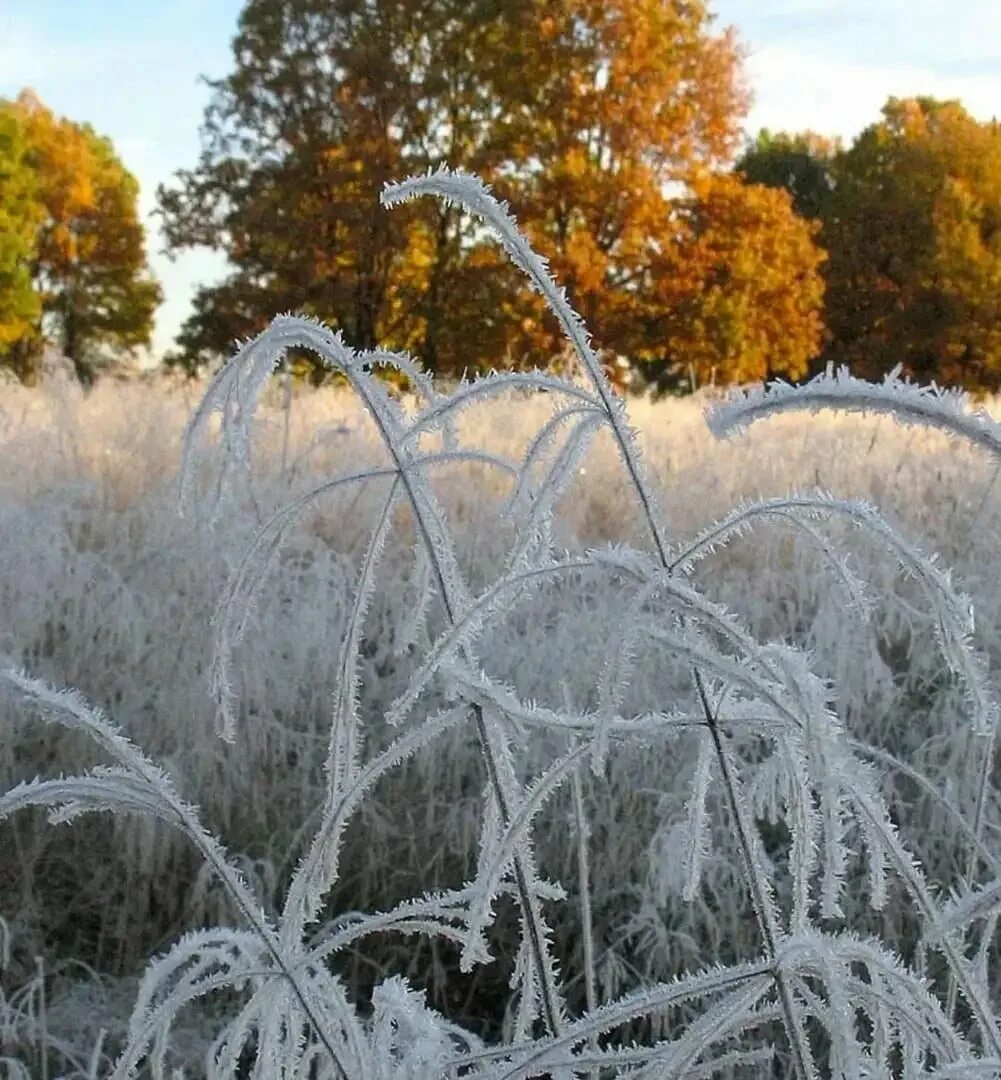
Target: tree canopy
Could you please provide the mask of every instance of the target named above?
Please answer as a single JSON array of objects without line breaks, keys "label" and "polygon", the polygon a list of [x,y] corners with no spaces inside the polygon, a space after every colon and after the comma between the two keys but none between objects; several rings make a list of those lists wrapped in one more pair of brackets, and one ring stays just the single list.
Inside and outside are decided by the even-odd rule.
[{"label": "tree canopy", "polygon": [[811,134],[774,136],[764,132],[738,162],[738,170],[749,179],[787,189],[802,212],[821,219],[820,242],[830,255],[825,268],[827,341],[821,360],[849,364],[858,375],[876,378],[900,363],[911,377],[983,391],[1001,390],[1001,127],[996,121],[978,122],[957,102],[922,98],[888,100],[878,122],[865,129],[846,149]]},{"label": "tree canopy", "polygon": [[978,123],[957,103],[924,98],[888,101],[881,121],[867,129],[840,158],[823,237],[830,251],[828,321],[832,335],[831,358],[851,361],[860,374],[878,374],[900,362],[913,377],[993,391],[1001,388],[1001,129],[996,122]]},{"label": "tree canopy", "polygon": [[31,268],[37,252],[38,230],[42,216],[37,197],[36,177],[28,161],[28,141],[23,117],[8,106],[0,104],[0,356],[31,334],[41,314],[41,300],[32,287]]},{"label": "tree canopy", "polygon": [[[588,324],[609,365],[629,361],[643,380],[665,390],[695,382],[804,377],[828,361],[845,362],[863,376],[878,376],[899,363],[912,376],[984,391],[1001,390],[1001,125],[977,121],[956,101],[890,98],[877,121],[846,146],[816,133],[760,132],[734,161],[747,99],[735,34],[719,28],[703,0],[246,0],[232,45],[232,71],[212,84],[198,161],[157,192],[168,252],[204,245],[226,254],[230,268],[224,281],[201,287],[169,361],[192,371],[217,362],[283,310],[309,313],[343,330],[351,345],[408,349],[433,371],[451,375],[558,360],[563,344],[551,316],[484,230],[461,211],[426,199],[387,213],[378,200],[386,181],[444,166],[479,174],[503,197]],[[147,267],[136,180],[92,127],[57,117],[27,90],[14,101],[0,101],[0,363],[31,379],[47,340],[60,347],[87,383],[108,359],[148,345],[160,292]]]},{"label": "tree canopy", "polygon": [[755,382],[779,374],[796,381],[809,373],[809,360],[819,352],[823,333],[822,309],[824,286],[821,272],[824,256],[814,240],[820,226],[795,215],[789,195],[763,186],[743,184],[733,176],[709,175],[694,184],[691,198],[678,201],[675,217],[679,241],[665,250],[656,267],[654,311],[662,312],[652,334],[667,361],[684,357],[692,382]]},{"label": "tree canopy", "polygon": [[821,218],[834,187],[832,168],[834,157],[840,149],[840,143],[813,132],[787,133],[762,129],[738,159],[736,171],[748,182],[787,190],[792,197],[797,214],[810,219]]},{"label": "tree canopy", "polygon": [[13,101],[0,102],[0,361],[25,378],[33,377],[45,341],[51,339],[72,362],[81,381],[91,382],[103,361],[148,344],[160,291],[147,269],[143,228],[138,217],[138,184],[115,154],[110,141],[97,135],[90,126],[58,118],[29,90]]},{"label": "tree canopy", "polygon": [[[431,369],[449,373],[550,361],[560,346],[556,328],[489,238],[457,210],[420,202],[387,214],[377,201],[384,182],[443,165],[478,173],[506,200],[608,353],[644,362],[661,382],[696,368],[701,377],[800,372],[818,345],[819,251],[786,199],[720,175],[733,156],[746,103],[737,44],[731,31],[717,32],[702,0],[251,0],[240,15],[231,73],[217,82],[204,120],[201,159],[158,193],[169,249],[204,245],[225,252],[232,268],[224,282],[201,289],[173,360],[192,368],[226,354],[232,340],[259,331],[278,310],[306,311],[343,329],[352,345],[409,348]],[[769,265],[752,266],[757,254],[725,240],[721,230],[736,222],[763,229],[766,220],[778,231]],[[696,354],[680,356],[682,311],[696,313],[707,333]],[[790,293],[780,315],[794,322],[781,328],[777,312],[750,302],[756,289]]]}]

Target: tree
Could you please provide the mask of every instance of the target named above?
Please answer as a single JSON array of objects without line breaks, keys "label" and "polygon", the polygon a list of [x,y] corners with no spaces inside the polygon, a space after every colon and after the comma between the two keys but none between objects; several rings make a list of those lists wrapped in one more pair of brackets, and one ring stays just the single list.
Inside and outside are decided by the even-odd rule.
[{"label": "tree", "polygon": [[[561,345],[556,327],[482,231],[458,211],[423,200],[387,214],[377,200],[384,181],[443,165],[481,174],[505,198],[609,353],[666,363],[662,331],[667,313],[651,309],[668,294],[655,277],[686,228],[692,184],[731,159],[746,98],[739,76],[739,52],[731,32],[717,34],[701,0],[272,0],[249,0],[233,43],[234,71],[218,83],[205,119],[201,160],[158,194],[170,250],[203,244],[226,252],[233,270],[224,283],[201,290],[174,360],[194,367],[221,349],[221,339],[250,335],[279,310],[304,310],[342,328],[353,345],[408,347],[432,370],[458,371],[550,360]],[[813,254],[791,245],[808,257],[785,278],[791,289],[810,276]],[[718,355],[715,365],[724,378],[729,356]]]},{"label": "tree", "polygon": [[30,267],[36,255],[37,234],[42,214],[37,198],[35,176],[28,163],[28,144],[22,117],[10,106],[0,102],[0,362],[9,357],[13,359],[15,346],[31,334],[41,315],[40,299],[32,287]]},{"label": "tree", "polygon": [[38,213],[29,270],[39,309],[30,325],[13,344],[14,365],[23,377],[30,377],[46,337],[52,337],[72,363],[81,381],[89,384],[110,354],[119,355],[149,344],[155,310],[161,290],[149,275],[144,251],[144,230],[138,218],[138,184],[116,156],[110,141],[97,135],[90,126],[57,118],[28,90],[5,108],[23,127],[26,146],[25,161],[31,170]]},{"label": "tree", "polygon": [[234,43],[235,72],[218,83],[205,119],[202,156],[195,169],[178,173],[178,185],[158,193],[170,250],[201,244],[225,251],[235,270],[222,286],[203,289],[182,335],[179,362],[189,366],[217,347],[220,320],[237,336],[253,333],[277,311],[296,308],[342,326],[352,343],[367,348],[381,342],[418,348],[431,368],[438,366],[445,297],[470,244],[470,226],[455,211],[426,205],[390,215],[378,204],[385,181],[449,161],[490,173],[489,129],[494,108],[478,57],[490,55],[506,3],[501,0],[435,0],[431,3],[306,0],[251,0],[243,11]]},{"label": "tree", "polygon": [[821,227],[796,215],[789,194],[761,185],[748,185],[732,174],[710,174],[694,182],[691,197],[677,201],[674,242],[663,249],[657,261],[647,338],[658,343],[658,350],[645,357],[660,385],[666,388],[680,379],[704,383],[760,381],[778,375],[794,380],[807,376],[811,359],[820,351],[824,327],[821,315],[824,291],[822,268],[825,256],[814,240]]},{"label": "tree", "polygon": [[[510,87],[514,107],[507,110],[506,133],[514,168],[505,173],[498,187],[511,202],[534,244],[549,258],[554,272],[604,348],[614,353],[633,355],[638,347],[653,345],[644,332],[643,310],[656,290],[653,275],[659,251],[673,232],[673,191],[686,186],[693,176],[730,158],[747,98],[739,79],[739,54],[731,31],[715,37],[705,4],[636,0],[608,3],[597,0],[580,0],[531,10],[532,21],[522,20],[517,46],[522,58]],[[526,350],[550,352],[558,343],[556,327],[549,321],[528,325]],[[533,72],[531,81],[516,73]]]},{"label": "tree", "polygon": [[743,151],[734,169],[748,182],[786,190],[791,194],[796,212],[809,219],[821,219],[834,188],[833,164],[841,143],[809,131],[791,134],[762,129]]},{"label": "tree", "polygon": [[888,100],[881,121],[865,130],[835,164],[836,185],[822,235],[830,253],[828,276],[828,320],[832,335],[829,357],[850,363],[863,375],[877,376],[900,362],[910,376],[989,391],[1001,389],[1001,129],[997,122],[978,123],[957,103],[929,99]]}]

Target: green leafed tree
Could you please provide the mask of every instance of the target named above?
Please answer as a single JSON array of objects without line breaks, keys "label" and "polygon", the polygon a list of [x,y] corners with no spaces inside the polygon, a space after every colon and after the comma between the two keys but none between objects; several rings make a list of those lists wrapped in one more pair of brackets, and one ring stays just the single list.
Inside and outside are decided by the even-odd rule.
[{"label": "green leafed tree", "polygon": [[341,0],[251,0],[244,8],[233,44],[234,71],[214,84],[214,97],[205,117],[202,154],[196,168],[179,173],[175,186],[159,191],[165,234],[174,251],[200,244],[226,252],[233,269],[225,283],[203,289],[180,339],[180,361],[189,367],[219,352],[221,343],[259,331],[277,311],[295,309],[326,318],[342,328],[352,343],[368,348],[380,341],[419,349],[431,367],[442,366],[445,294],[454,294],[455,277],[473,245],[470,223],[453,210],[421,207],[390,215],[378,204],[382,184],[406,173],[454,161],[487,174],[498,153],[490,146],[496,105],[479,69],[496,49],[499,21],[523,0],[434,0],[430,3]]},{"label": "green leafed tree", "polygon": [[821,219],[834,188],[833,163],[840,146],[839,142],[812,132],[786,133],[762,129],[744,150],[737,161],[736,171],[748,182],[786,190],[791,195],[796,212],[807,219]]}]

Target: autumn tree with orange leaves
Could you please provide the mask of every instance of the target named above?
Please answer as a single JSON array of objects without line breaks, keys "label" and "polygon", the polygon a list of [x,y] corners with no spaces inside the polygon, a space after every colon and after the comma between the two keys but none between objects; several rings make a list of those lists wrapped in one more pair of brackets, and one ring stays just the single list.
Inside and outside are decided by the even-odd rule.
[{"label": "autumn tree with orange leaves", "polygon": [[828,352],[832,360],[850,363],[862,376],[878,376],[898,363],[913,377],[992,393],[1001,389],[1001,123],[976,121],[959,103],[920,98],[889,100],[880,121],[867,128],[835,164],[836,188],[827,210],[823,236],[830,250],[828,318],[832,339]]},{"label": "autumn tree with orange leaves", "polygon": [[[418,202],[387,215],[377,201],[385,181],[444,165],[478,173],[504,197],[589,324],[607,358],[626,357],[666,388],[696,372],[699,380],[799,373],[818,346],[819,260],[810,229],[777,194],[722,178],[734,152],[746,101],[734,34],[717,29],[705,2],[671,0],[249,0],[240,16],[231,75],[215,83],[199,162],[159,192],[165,235],[173,251],[202,245],[226,252],[232,271],[222,283],[201,289],[173,360],[191,369],[220,359],[237,339],[256,332],[279,310],[306,311],[342,329],[352,345],[408,348],[431,369],[445,374],[551,361],[561,348],[557,329],[490,241],[456,209]],[[731,228],[748,229],[756,242],[745,246]]]},{"label": "autumn tree with orange leaves", "polygon": [[823,223],[817,239],[830,255],[825,267],[827,342],[818,363],[846,364],[860,376],[877,379],[899,364],[910,377],[985,393],[1001,391],[1001,123],[976,121],[958,102],[923,98],[889,99],[880,117],[845,148],[812,134],[761,134],[746,150],[736,166],[743,177],[787,190],[799,210]]},{"label": "autumn tree with orange leaves", "polygon": [[676,242],[665,247],[656,265],[647,336],[662,352],[635,350],[661,380],[675,372],[675,358],[685,358],[687,375],[694,384],[759,381],[777,374],[794,381],[808,375],[810,359],[818,353],[823,339],[823,254],[815,240],[821,226],[797,216],[786,192],[743,183],[732,175],[710,174],[694,182],[690,198],[677,200],[675,210]]},{"label": "autumn tree with orange leaves", "polygon": [[0,358],[9,353],[20,341],[30,336],[41,314],[41,301],[32,286],[31,267],[36,255],[38,234],[42,213],[37,197],[37,181],[29,162],[29,149],[23,117],[12,108],[0,102]]},{"label": "autumn tree with orange leaves", "polygon": [[73,364],[80,381],[90,383],[105,362],[149,344],[154,312],[160,298],[159,286],[150,277],[146,263],[144,231],[137,214],[138,185],[118,159],[109,140],[100,137],[89,126],[56,117],[31,91],[24,91],[15,102],[0,102],[0,120],[18,133],[20,167],[30,182],[30,237],[18,260],[21,287],[30,283],[31,313],[5,343],[0,333],[0,361],[26,379],[33,379],[44,344],[50,339]]}]

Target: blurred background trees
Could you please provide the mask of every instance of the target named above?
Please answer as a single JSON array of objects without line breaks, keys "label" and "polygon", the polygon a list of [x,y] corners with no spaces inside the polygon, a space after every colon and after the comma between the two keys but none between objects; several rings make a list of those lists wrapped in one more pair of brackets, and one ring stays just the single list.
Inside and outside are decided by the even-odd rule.
[{"label": "blurred background trees", "polygon": [[[820,345],[821,252],[813,241],[814,227],[794,214],[789,199],[727,175],[747,103],[733,34],[716,32],[706,4],[676,0],[323,0],[250,0],[240,17],[231,74],[217,82],[205,118],[201,159],[159,192],[165,235],[173,251],[201,244],[225,252],[233,269],[224,282],[201,289],[172,361],[191,370],[217,359],[235,339],[257,332],[280,310],[303,310],[342,328],[352,345],[409,348],[432,370],[446,374],[552,361],[562,347],[556,328],[492,241],[460,212],[426,202],[387,214],[377,203],[384,181],[443,166],[477,172],[502,194],[611,359],[626,357],[659,383],[803,373]],[[756,242],[743,244],[737,229],[748,229]]]},{"label": "blurred background trees", "polygon": [[161,295],[146,266],[144,230],[138,218],[138,185],[115,154],[111,143],[86,126],[55,117],[32,92],[26,91],[14,101],[0,101],[0,362],[28,381],[35,376],[46,341],[51,341],[72,363],[80,382],[90,383],[104,363],[149,344],[154,312]]},{"label": "blurred background trees", "polygon": [[41,314],[41,299],[32,287],[31,266],[35,258],[42,211],[37,195],[37,181],[28,159],[29,149],[23,118],[8,106],[0,105],[0,356],[8,354],[17,343],[31,335]]},{"label": "blurred background trees", "polygon": [[850,361],[860,374],[876,374],[899,362],[922,382],[931,379],[992,391],[1001,388],[1001,131],[996,122],[978,123],[957,103],[923,99],[890,101],[883,110],[883,119],[866,130],[837,162],[836,185],[826,216],[824,235],[830,250],[828,323],[831,331],[831,359]]},{"label": "blurred background trees", "polygon": [[1001,390],[1001,128],[996,121],[977,122],[958,102],[925,98],[888,100],[880,120],[862,132],[849,148],[839,148],[813,134],[761,136],[740,159],[737,169],[750,180],[786,189],[801,212],[820,219],[819,241],[830,255],[825,267],[827,341],[820,360],[847,364],[862,377],[878,377],[898,363],[914,378],[990,392]]},{"label": "blurred background trees", "polygon": [[[1001,129],[972,118],[958,102],[890,99],[878,120],[847,146],[818,133],[763,132],[740,146],[748,99],[741,75],[742,54],[731,30],[719,30],[704,0],[246,0],[232,42],[232,71],[212,84],[198,160],[157,191],[159,216],[168,253],[202,246],[226,254],[228,275],[200,288],[167,362],[192,373],[215,366],[281,311],[306,312],[342,330],[350,344],[406,349],[439,375],[454,376],[495,368],[559,363],[563,347],[558,328],[491,238],[465,214],[427,199],[386,213],[378,202],[385,181],[445,166],[480,174],[503,197],[586,321],[612,372],[661,391],[780,376],[797,381],[832,361],[874,378],[901,362],[907,374],[982,391],[1001,390]],[[46,341],[66,354],[85,383],[107,362],[148,346],[159,290],[147,268],[135,181],[107,142],[86,125],[56,117],[29,91],[0,103],[0,365],[33,379]],[[302,357],[299,370],[323,377]]]},{"label": "blurred background trees", "polygon": [[736,170],[747,182],[786,190],[791,196],[796,213],[808,219],[816,220],[821,217],[833,189],[832,159],[841,148],[840,143],[813,132],[788,133],[763,130],[746,146],[738,161]]}]

